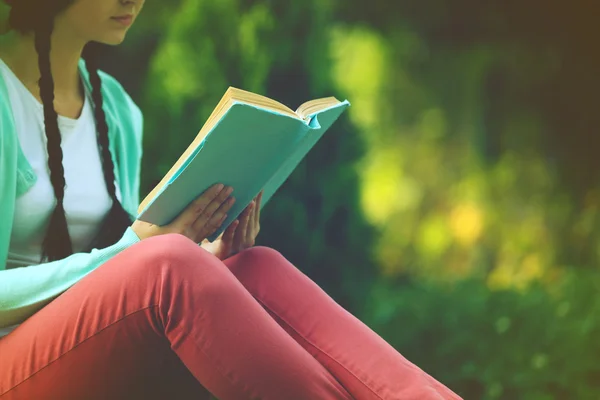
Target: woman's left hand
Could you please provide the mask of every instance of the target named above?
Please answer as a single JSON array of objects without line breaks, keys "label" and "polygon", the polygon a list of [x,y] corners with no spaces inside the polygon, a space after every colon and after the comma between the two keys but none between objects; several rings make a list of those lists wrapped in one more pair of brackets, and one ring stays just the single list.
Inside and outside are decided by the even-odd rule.
[{"label": "woman's left hand", "polygon": [[206,242],[202,244],[202,247],[209,251],[221,260],[224,260],[248,248],[254,246],[256,238],[260,230],[260,210],[263,191],[261,191],[257,197],[251,202],[235,221],[234,220],[218,239],[211,243]]}]

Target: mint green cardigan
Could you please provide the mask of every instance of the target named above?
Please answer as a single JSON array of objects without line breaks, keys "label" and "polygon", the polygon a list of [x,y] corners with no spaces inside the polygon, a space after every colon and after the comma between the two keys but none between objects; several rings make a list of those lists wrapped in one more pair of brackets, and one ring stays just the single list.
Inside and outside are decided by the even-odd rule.
[{"label": "mint green cardigan", "polygon": [[[24,155],[19,144],[6,85],[0,74],[0,327],[5,327],[22,322],[99,266],[123,250],[139,241],[137,235],[129,227],[118,243],[103,249],[95,249],[90,253],[79,253],[62,260],[29,267],[6,269],[6,264],[10,241],[16,199],[30,188],[35,182],[37,177]],[[116,165],[115,174],[122,196],[123,207],[132,215],[136,215],[139,202],[139,184],[143,122],[142,113],[118,82],[107,74],[100,72],[101,76],[105,111],[109,128],[110,150]],[[84,61],[80,60],[79,67],[85,84],[91,89],[88,73]]]}]

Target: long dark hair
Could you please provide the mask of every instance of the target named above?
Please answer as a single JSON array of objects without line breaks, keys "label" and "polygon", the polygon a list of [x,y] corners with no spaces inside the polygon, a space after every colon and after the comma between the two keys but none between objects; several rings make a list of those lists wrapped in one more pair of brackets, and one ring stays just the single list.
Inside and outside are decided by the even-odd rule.
[{"label": "long dark hair", "polygon": [[[41,77],[39,81],[40,95],[43,104],[45,129],[47,140],[48,163],[50,172],[50,178],[56,198],[56,206],[52,214],[43,243],[42,260],[54,261],[65,258],[73,253],[64,207],[65,183],[60,131],[58,125],[58,116],[54,108],[54,84],[50,63],[51,37],[54,27],[54,18],[69,6],[74,0],[3,0],[11,6],[9,21],[10,28],[24,34],[33,32]],[[86,47],[85,55],[86,64],[90,78],[97,134],[97,139],[107,191],[113,202],[111,209],[103,223],[98,235],[90,245],[89,249],[107,247],[117,242],[132,221],[132,217],[126,212],[116,196],[114,165],[109,148],[108,126],[103,108],[102,86],[95,52]]]}]

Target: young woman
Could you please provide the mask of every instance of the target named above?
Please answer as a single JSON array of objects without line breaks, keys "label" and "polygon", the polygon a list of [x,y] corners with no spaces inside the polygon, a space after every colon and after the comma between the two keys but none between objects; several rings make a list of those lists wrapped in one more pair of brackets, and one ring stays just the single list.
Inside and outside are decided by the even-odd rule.
[{"label": "young woman", "polygon": [[210,245],[197,246],[219,226],[234,200],[230,188],[217,186],[206,191],[170,225],[160,227],[133,220],[138,203],[142,126],[142,114],[115,79],[99,71],[93,58],[81,59],[85,45],[92,41],[115,45],[121,43],[143,6],[145,0],[3,0],[11,6],[9,31],[0,41],[0,325],[5,331],[0,340],[0,399],[187,399],[207,397],[209,391],[220,399],[454,399],[458,396],[397,353],[392,347],[334,301],[275,250],[252,246],[259,229],[260,194],[218,241]]}]

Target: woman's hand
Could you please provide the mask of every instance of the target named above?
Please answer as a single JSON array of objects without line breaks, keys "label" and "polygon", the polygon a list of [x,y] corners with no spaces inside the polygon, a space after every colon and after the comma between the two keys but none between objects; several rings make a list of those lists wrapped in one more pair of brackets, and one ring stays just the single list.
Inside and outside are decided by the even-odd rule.
[{"label": "woman's hand", "polygon": [[240,215],[241,216],[230,224],[230,225],[218,239],[211,243],[207,242],[203,243],[202,247],[209,251],[221,260],[224,260],[248,248],[254,246],[256,238],[260,230],[260,210],[263,191],[261,191],[257,197],[252,201]]},{"label": "woman's hand", "polygon": [[221,184],[212,186],[208,189],[185,209],[177,218],[168,225],[160,226],[137,220],[131,226],[134,231],[141,240],[154,236],[171,233],[178,233],[187,237],[197,243],[201,242],[217,230],[227,217],[227,213],[233,205],[235,201],[235,197],[229,197],[233,190],[231,187],[227,187]]}]

